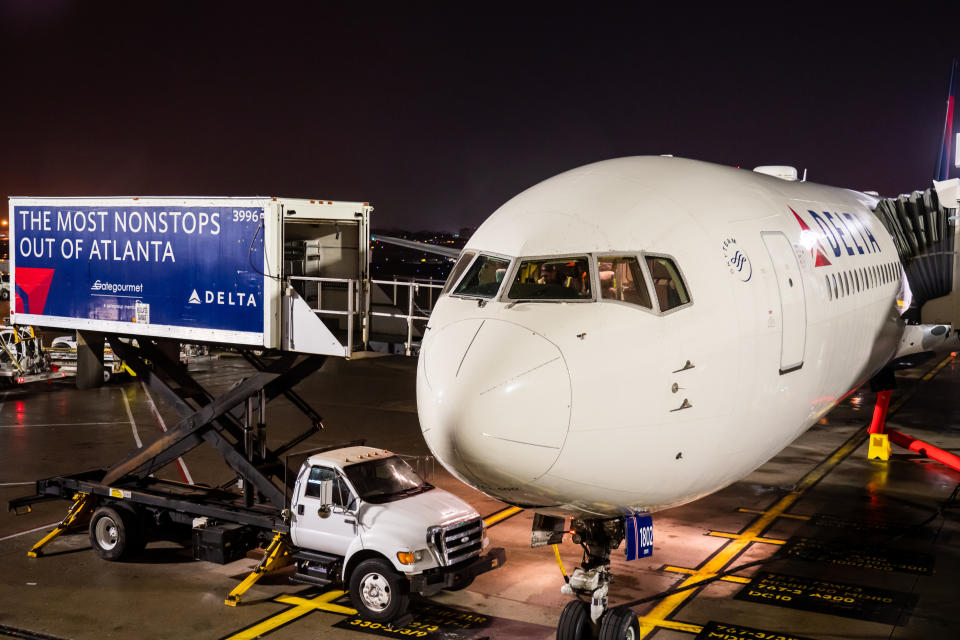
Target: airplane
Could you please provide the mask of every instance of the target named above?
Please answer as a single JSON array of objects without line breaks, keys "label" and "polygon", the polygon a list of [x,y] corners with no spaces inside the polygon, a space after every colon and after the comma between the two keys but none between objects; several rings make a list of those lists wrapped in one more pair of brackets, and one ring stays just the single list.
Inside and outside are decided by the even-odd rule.
[{"label": "airplane", "polygon": [[[637,617],[629,610],[607,608],[611,550],[621,545],[629,519],[695,501],[744,477],[786,447],[855,388],[934,348],[957,348],[957,333],[938,325],[907,324],[902,314],[919,308],[931,295],[951,292],[950,273],[908,279],[900,258],[923,254],[898,212],[898,199],[800,181],[791,167],[761,167],[753,171],[675,157],[653,156],[611,159],[570,170],[521,192],[491,215],[467,242],[432,313],[422,343],[417,373],[418,412],[424,439],[441,464],[456,477],[493,498],[535,511],[533,538],[541,541],[569,528],[588,553],[563,590],[588,599],[571,601],[560,616],[558,639],[590,638],[595,622],[601,638],[638,637]],[[906,200],[946,230],[948,207],[956,207],[957,179]],[[924,285],[922,297],[911,293],[910,281]]]}]

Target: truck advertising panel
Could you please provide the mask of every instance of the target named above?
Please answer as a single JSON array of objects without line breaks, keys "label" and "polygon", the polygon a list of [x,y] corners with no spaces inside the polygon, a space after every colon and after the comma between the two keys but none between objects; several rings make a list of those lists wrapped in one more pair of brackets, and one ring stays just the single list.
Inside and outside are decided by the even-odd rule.
[{"label": "truck advertising panel", "polygon": [[12,280],[12,314],[16,323],[66,327],[203,340],[263,344],[264,324],[264,216],[269,200],[104,198],[100,199],[48,199],[12,198],[10,209]]}]

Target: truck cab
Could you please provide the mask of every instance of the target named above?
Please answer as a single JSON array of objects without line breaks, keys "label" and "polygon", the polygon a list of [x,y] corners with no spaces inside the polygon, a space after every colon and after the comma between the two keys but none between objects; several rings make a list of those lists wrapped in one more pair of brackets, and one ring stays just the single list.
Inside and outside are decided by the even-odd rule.
[{"label": "truck cab", "polygon": [[424,481],[404,460],[387,451],[362,445],[322,452],[309,457],[299,471],[291,504],[290,534],[298,570],[293,580],[325,586],[338,583],[348,586],[352,602],[363,617],[373,620],[392,620],[405,614],[410,591],[429,596],[443,589],[460,589],[470,584],[476,575],[500,566],[505,559],[502,548],[483,555],[489,545],[482,519],[477,511],[461,499]]}]

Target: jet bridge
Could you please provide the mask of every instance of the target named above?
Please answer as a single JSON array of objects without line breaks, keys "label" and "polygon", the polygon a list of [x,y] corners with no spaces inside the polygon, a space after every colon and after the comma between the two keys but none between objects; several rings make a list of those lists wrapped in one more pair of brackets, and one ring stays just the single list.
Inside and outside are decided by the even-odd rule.
[{"label": "jet bridge", "polygon": [[957,256],[960,227],[957,223],[957,209],[960,196],[960,178],[942,182],[934,181],[934,186],[927,190],[880,200],[874,212],[892,236],[905,272],[912,298],[909,302],[912,320],[926,324],[950,324],[954,327],[960,327],[960,261]]}]

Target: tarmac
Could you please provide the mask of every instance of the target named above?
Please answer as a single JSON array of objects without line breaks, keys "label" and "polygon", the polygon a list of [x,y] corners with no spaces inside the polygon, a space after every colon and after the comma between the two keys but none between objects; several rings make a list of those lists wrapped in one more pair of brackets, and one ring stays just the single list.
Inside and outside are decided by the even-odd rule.
[{"label": "tarmac", "polygon": [[[895,448],[889,462],[868,461],[865,435],[875,395],[862,388],[782,452],[742,481],[692,504],[654,514],[654,555],[627,563],[621,549],[614,552],[611,604],[634,602],[646,639],[743,639],[959,638],[960,513],[955,500],[960,474],[919,455]],[[413,622],[402,628],[382,628],[354,616],[344,593],[289,583],[287,571],[268,576],[247,593],[240,607],[224,607],[224,598],[258,563],[255,555],[224,565],[194,561],[189,545],[155,541],[131,562],[109,563],[95,556],[85,530],[60,537],[38,558],[27,558],[28,549],[66,513],[66,501],[41,503],[25,516],[0,511],[0,638],[177,638],[242,639],[361,638],[365,635],[425,638],[551,638],[567,597],[559,593],[565,579],[550,547],[530,549],[531,512],[513,511],[451,478],[430,456],[420,433],[415,404],[416,358],[390,357],[353,360],[332,359],[296,388],[323,416],[325,428],[299,449],[361,438],[376,446],[412,456],[433,483],[466,499],[483,515],[502,514],[488,530],[493,545],[506,547],[507,563],[463,590],[412,601]],[[111,465],[139,444],[146,447],[163,432],[138,379],[123,377],[95,390],[79,391],[69,382],[43,383],[0,391],[0,502],[32,493],[36,479]],[[957,402],[960,362],[950,356],[898,374],[888,425],[952,452],[960,451],[960,419]],[[191,373],[209,390],[220,393],[253,371],[241,358],[228,355],[191,362]],[[281,397],[268,406],[268,438],[273,447],[306,429],[307,419]],[[193,481],[215,485],[233,476],[213,449],[202,447],[184,457]],[[564,570],[571,572],[580,560],[580,549],[565,539],[559,550]],[[180,471],[173,464],[157,475],[181,481]],[[175,423],[173,413],[160,408],[167,425]]]}]

